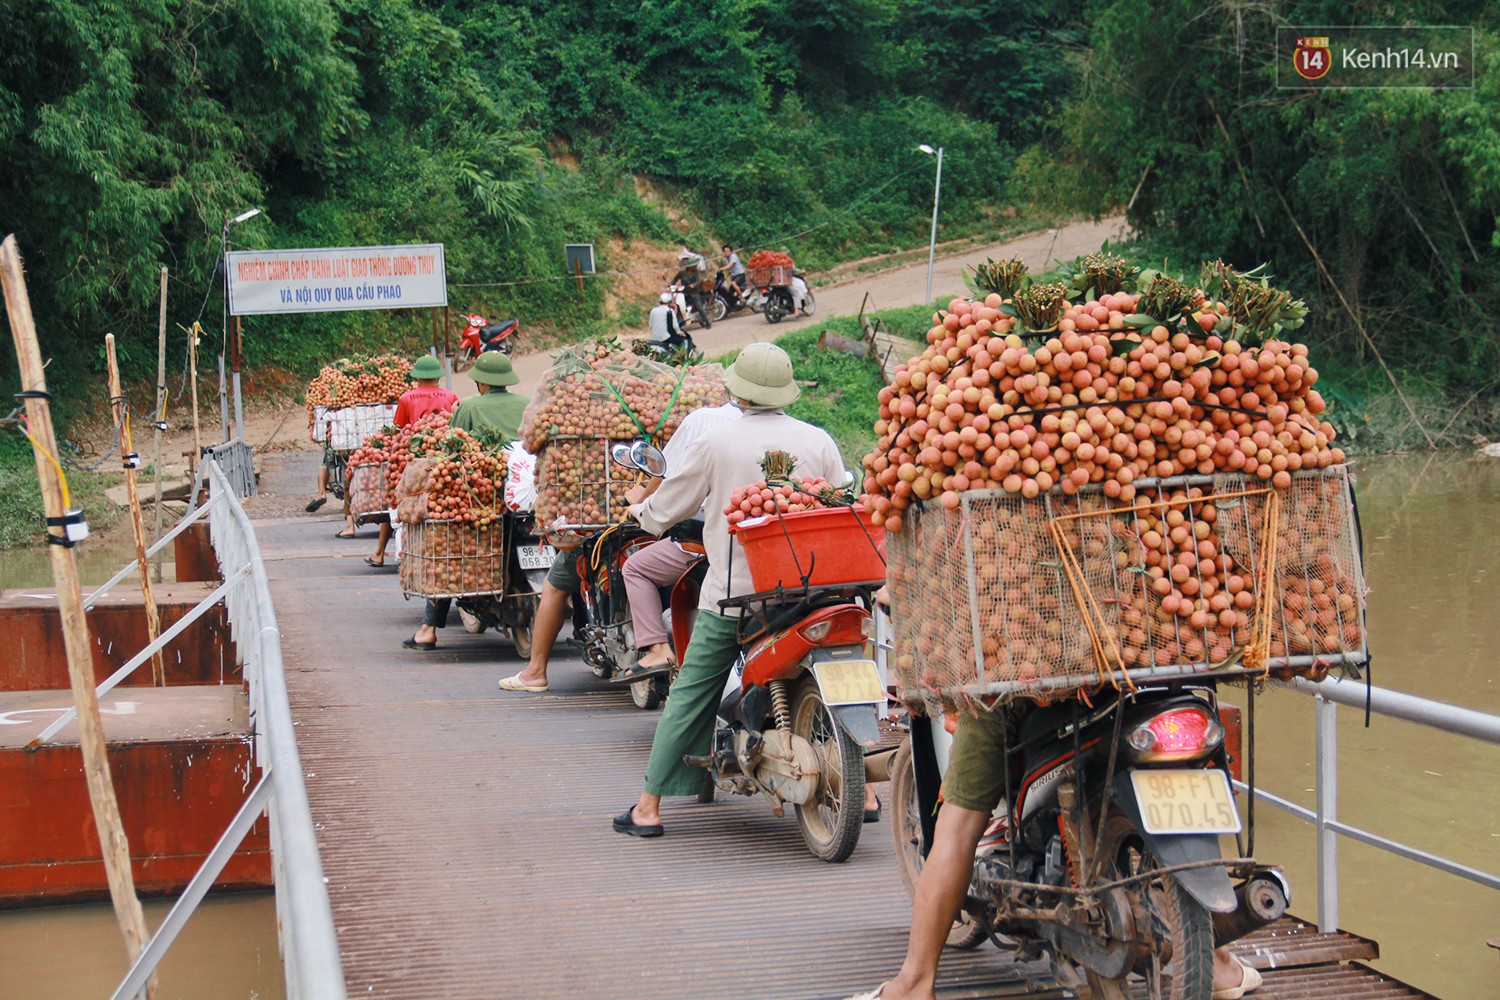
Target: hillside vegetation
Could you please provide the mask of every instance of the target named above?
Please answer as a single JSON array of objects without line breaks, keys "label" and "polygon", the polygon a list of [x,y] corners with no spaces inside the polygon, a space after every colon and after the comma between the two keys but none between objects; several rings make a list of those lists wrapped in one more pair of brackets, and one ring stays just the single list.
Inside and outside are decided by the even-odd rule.
[{"label": "hillside vegetation", "polygon": [[[622,291],[652,287],[678,245],[785,248],[813,272],[843,260],[926,244],[935,162],[917,144],[945,147],[939,239],[992,232],[1007,213],[1100,213],[1126,206],[1143,243],[1133,252],[1157,266],[1222,257],[1242,269],[1263,262],[1313,307],[1308,328],[1347,414],[1382,414],[1394,382],[1419,402],[1441,441],[1492,426],[1500,338],[1484,311],[1500,294],[1500,85],[1496,6],[1482,2],[1193,4],[1183,0],[757,0],[558,3],[540,0],[311,0],[277,5],[235,0],[0,0],[0,18],[15,43],[0,49],[0,229],[18,235],[54,384],[98,378],[102,333],[117,333],[127,377],[146,383],[154,374],[158,270],[171,268],[172,389],[179,387],[186,345],[176,327],[203,318],[214,355],[222,305],[214,274],[226,218],[252,206],[265,213],[227,231],[231,249],[443,242],[453,307],[516,316],[546,341],[606,333],[641,313]],[[1275,28],[1298,23],[1457,23],[1476,27],[1473,89],[1318,92],[1276,89]],[[247,319],[247,363],[302,376],[330,357],[365,348],[417,349],[430,335],[430,317],[405,311]],[[578,290],[563,270],[563,244],[594,243],[601,274]],[[1426,441],[1403,405],[1392,444]],[[0,379],[14,383],[14,360],[0,350]],[[78,409],[78,394],[62,394],[63,418]]]}]

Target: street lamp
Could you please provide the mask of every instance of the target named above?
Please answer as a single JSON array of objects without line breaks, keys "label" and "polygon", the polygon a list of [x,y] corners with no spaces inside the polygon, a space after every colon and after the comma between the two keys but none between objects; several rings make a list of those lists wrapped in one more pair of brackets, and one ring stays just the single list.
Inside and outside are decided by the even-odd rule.
[{"label": "street lamp", "polygon": [[[227,244],[230,227],[248,220],[262,213],[262,209],[252,208],[232,217],[227,217],[221,235],[221,265],[224,274],[223,343],[228,343],[228,287]],[[240,348],[237,329],[235,347],[231,356],[234,405],[234,424],[235,438],[243,439],[243,427],[240,370]],[[230,441],[225,376],[225,362],[222,351],[219,357],[221,421],[225,441]]]},{"label": "street lamp", "polygon": [[944,149],[940,146],[935,150],[925,143],[918,146],[918,150],[926,154],[936,156],[936,171],[929,254],[929,265],[927,277],[927,283],[926,302],[931,303],[932,299],[932,290],[933,270],[935,255],[935,245],[938,216],[943,157]]}]

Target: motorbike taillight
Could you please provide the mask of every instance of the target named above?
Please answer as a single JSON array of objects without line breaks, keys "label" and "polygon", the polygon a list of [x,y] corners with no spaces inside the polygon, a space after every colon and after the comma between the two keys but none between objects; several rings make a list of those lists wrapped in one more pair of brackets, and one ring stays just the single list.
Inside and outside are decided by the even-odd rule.
[{"label": "motorbike taillight", "polygon": [[1126,743],[1132,757],[1139,762],[1166,762],[1194,760],[1205,756],[1223,742],[1224,728],[1202,706],[1183,706],[1160,713],[1136,725],[1126,737]]}]

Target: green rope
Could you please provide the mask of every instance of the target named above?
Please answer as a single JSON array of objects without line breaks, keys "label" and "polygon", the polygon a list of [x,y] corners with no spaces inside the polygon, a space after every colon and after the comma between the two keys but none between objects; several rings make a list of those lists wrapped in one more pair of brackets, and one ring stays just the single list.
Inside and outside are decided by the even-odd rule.
[{"label": "green rope", "polygon": [[656,427],[649,436],[654,442],[667,421],[685,380],[686,374],[686,368],[680,368],[676,384],[664,408],[661,418]]},{"label": "green rope", "polygon": [[648,438],[652,437],[636,414],[608,379],[600,377],[601,382],[617,400],[624,412],[639,429],[642,436]]}]

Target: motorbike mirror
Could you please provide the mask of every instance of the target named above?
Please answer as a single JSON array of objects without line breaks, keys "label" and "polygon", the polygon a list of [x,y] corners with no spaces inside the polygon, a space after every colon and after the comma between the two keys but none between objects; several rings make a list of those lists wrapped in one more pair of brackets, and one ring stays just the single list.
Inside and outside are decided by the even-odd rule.
[{"label": "motorbike mirror", "polygon": [[666,471],[666,463],[664,455],[660,449],[644,440],[638,440],[630,446],[630,459],[633,465],[641,471],[654,478],[660,478],[664,476]]},{"label": "motorbike mirror", "polygon": [[632,446],[630,442],[616,442],[611,447],[611,459],[616,464],[634,469],[638,468],[631,456]]}]

